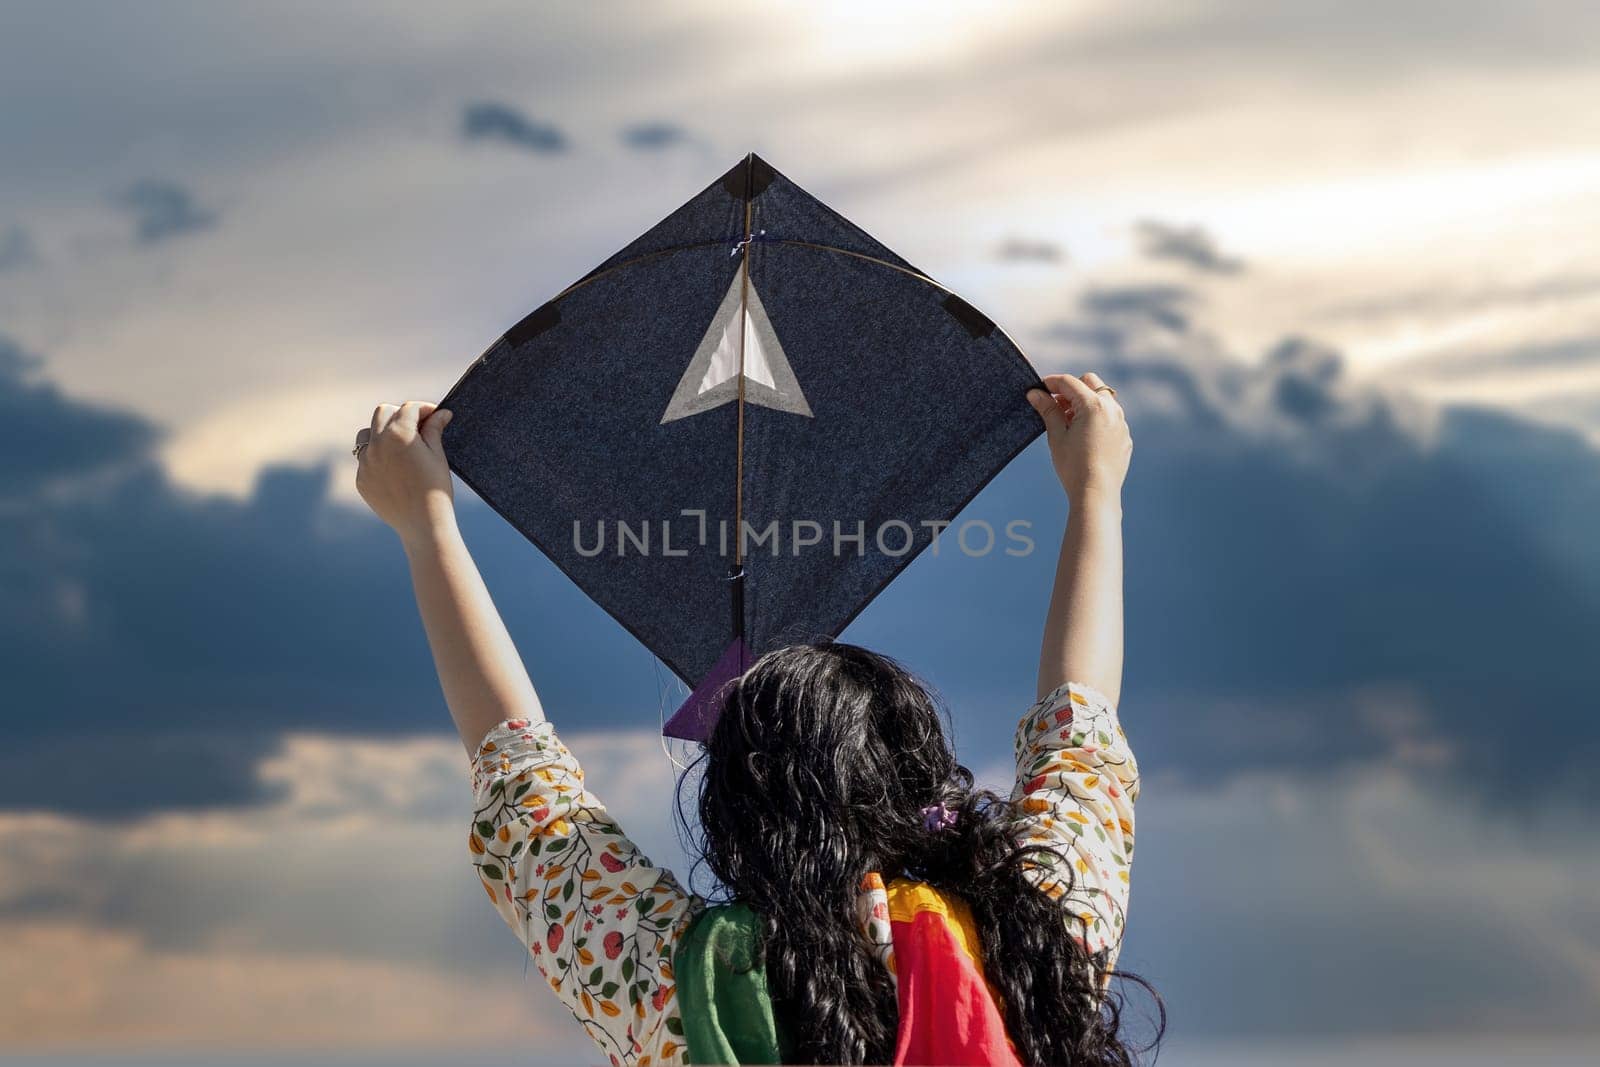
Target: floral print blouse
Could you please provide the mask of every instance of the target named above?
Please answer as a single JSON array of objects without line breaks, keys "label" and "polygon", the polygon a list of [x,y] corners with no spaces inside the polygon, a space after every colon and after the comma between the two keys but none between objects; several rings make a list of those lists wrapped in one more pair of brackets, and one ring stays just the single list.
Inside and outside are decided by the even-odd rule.
[{"label": "floral print blouse", "polygon": [[[671,963],[677,940],[707,904],[641,853],[584,783],[583,771],[548,723],[509,718],[489,730],[471,761],[470,776],[476,804],[468,840],[472,863],[493,906],[530,953],[546,982],[613,1065],[683,1064],[686,1049]],[[1015,733],[1016,776],[1012,799],[1018,810],[1021,840],[1050,844],[1071,862],[1071,889],[1052,862],[1032,866],[1032,878],[1055,898],[1070,892],[1070,906],[1084,921],[1074,936],[1114,966],[1125,924],[1138,778],[1137,766],[1112,705],[1097,689],[1069,680],[1028,709]],[[869,876],[859,888],[858,909],[864,931],[893,975],[882,877]]]}]

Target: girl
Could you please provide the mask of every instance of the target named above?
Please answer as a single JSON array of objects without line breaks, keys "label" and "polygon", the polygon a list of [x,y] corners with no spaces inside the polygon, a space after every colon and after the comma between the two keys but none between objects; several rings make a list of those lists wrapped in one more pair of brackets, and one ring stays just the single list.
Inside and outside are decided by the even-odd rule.
[{"label": "girl", "polygon": [[687,892],[670,872],[651,865],[610,816],[552,726],[459,534],[441,435],[451,412],[420,402],[379,406],[356,442],[358,491],[401,538],[446,700],[469,756],[475,807],[469,838],[471,860],[494,907],[528,949],[547,983],[613,1064],[736,1063],[1132,1063],[1119,1026],[1119,999],[1107,991],[1123,933],[1139,773],[1116,714],[1122,669],[1121,488],[1131,459],[1131,437],[1115,391],[1091,374],[1049,376],[1028,398],[1045,422],[1052,460],[1070,507],[1044,630],[1035,701],[1015,728],[1016,786],[1007,798],[977,788],[948,745],[933,694],[891,659],[831,641],[767,653],[732,686],[702,759],[698,800],[700,853],[722,888],[720,903]]}]

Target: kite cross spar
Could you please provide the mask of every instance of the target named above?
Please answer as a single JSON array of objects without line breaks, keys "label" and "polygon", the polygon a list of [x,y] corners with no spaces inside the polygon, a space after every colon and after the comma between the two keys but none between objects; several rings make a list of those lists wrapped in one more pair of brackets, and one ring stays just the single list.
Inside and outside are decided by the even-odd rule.
[{"label": "kite cross spar", "polygon": [[[703,741],[710,731],[717,691],[761,654],[794,641],[836,636],[1043,427],[1024,397],[1040,378],[1014,343],[990,319],[789,180],[752,153],[676,211],[517,323],[472,364],[439,404],[455,413],[443,441],[454,472],[695,691],[664,728],[672,736]],[[612,403],[622,381],[637,403]]]}]

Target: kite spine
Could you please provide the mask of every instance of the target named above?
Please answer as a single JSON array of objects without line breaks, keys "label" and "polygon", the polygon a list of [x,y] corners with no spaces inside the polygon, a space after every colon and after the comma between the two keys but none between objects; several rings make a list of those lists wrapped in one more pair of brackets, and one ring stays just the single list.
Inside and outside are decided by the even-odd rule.
[{"label": "kite spine", "polygon": [[745,160],[744,237],[742,242],[740,316],[737,385],[736,472],[734,530],[734,559],[730,576],[731,607],[733,618],[733,637],[736,642],[745,636],[743,599],[745,574],[742,559],[742,506],[744,431],[746,400],[745,361],[745,347],[748,330],[748,304],[754,197],[754,154],[750,153]]}]

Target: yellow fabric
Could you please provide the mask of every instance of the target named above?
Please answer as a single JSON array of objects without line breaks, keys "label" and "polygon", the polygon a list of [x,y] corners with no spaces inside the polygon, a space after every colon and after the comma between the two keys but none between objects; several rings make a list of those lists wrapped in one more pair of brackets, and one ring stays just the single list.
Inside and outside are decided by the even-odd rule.
[{"label": "yellow fabric", "polygon": [[897,877],[888,884],[887,893],[891,922],[912,922],[918,914],[932,912],[942,917],[964,953],[981,973],[981,942],[968,906],[963,900],[927,884]]}]

